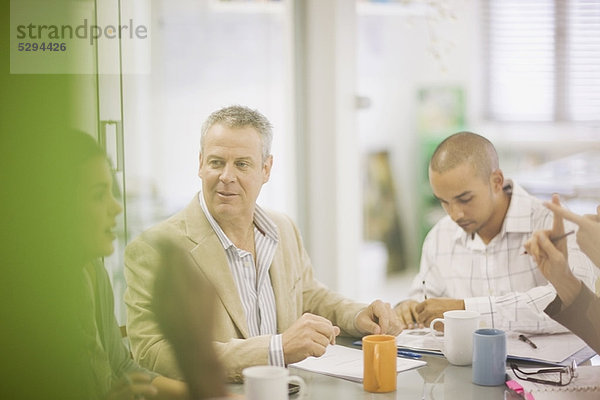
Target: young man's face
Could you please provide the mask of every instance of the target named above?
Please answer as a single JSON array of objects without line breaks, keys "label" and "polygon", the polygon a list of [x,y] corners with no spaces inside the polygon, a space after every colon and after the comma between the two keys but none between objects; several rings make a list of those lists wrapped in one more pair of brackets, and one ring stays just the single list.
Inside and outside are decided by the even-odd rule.
[{"label": "young man's face", "polygon": [[474,166],[466,162],[450,170],[442,173],[435,172],[430,169],[429,174],[430,184],[435,196],[451,219],[455,222],[466,232],[470,234],[476,233],[483,229],[487,228],[496,210],[497,195],[502,192],[502,181],[498,182],[495,171],[487,181],[476,173]]},{"label": "young man's face", "polygon": [[204,197],[211,215],[218,221],[230,220],[242,216],[249,217],[253,215],[255,203],[263,184],[268,181],[272,164],[272,156],[263,161],[262,152],[262,142],[260,134],[252,127],[230,128],[215,123],[208,131],[204,137],[203,148],[200,159],[199,175],[202,179],[202,185]]}]

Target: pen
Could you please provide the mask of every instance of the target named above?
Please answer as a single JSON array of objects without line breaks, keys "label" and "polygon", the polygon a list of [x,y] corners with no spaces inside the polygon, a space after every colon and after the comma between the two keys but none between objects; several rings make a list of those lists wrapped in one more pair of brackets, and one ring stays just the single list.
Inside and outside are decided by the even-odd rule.
[{"label": "pen", "polygon": [[[571,234],[576,233],[574,232],[576,231],[572,230],[568,232],[557,236],[555,237],[551,237],[550,240],[553,243],[555,243],[560,240]],[[521,254],[528,254],[527,251],[525,251]]]},{"label": "pen", "polygon": [[[397,351],[397,355],[401,357],[408,358],[417,359],[422,358],[422,355],[418,353],[399,349]],[[362,343],[360,340],[353,342],[353,346],[354,345],[362,347]]]},{"label": "pen", "polygon": [[528,344],[535,349],[537,349],[537,347],[529,338],[522,334],[519,335],[519,340],[520,340]]},{"label": "pen", "polygon": [[398,350],[397,353],[398,356],[407,358],[416,359],[422,358],[422,355],[419,354],[414,352],[406,351],[402,350]]},{"label": "pen", "polygon": [[425,280],[424,280],[423,279],[422,284],[423,294],[424,300],[427,300],[426,282]]}]

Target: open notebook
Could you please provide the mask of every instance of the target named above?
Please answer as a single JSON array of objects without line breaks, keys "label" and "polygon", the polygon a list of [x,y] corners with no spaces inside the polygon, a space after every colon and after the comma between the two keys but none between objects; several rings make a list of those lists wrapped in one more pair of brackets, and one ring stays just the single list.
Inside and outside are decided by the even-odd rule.
[{"label": "open notebook", "polygon": [[[302,361],[289,365],[292,367],[332,376],[357,382],[362,382],[363,378],[363,354],[362,350],[354,349],[338,345],[329,345],[326,350],[325,354],[320,357],[309,357]],[[423,366],[427,362],[416,360],[412,360],[401,358],[397,358],[397,372],[405,371]]]},{"label": "open notebook", "polygon": [[[507,332],[507,348],[509,360],[535,362],[558,365],[569,364],[572,356],[576,354],[581,354],[580,358],[575,359],[578,364],[594,355],[593,351],[589,352],[583,351],[588,348],[584,341],[572,333],[549,334],[539,335],[527,335],[537,346],[536,350],[528,344],[518,339],[519,332]],[[405,330],[395,339],[398,347],[431,354],[442,354],[443,344],[443,337],[440,333],[434,334],[428,327],[423,329]]]}]

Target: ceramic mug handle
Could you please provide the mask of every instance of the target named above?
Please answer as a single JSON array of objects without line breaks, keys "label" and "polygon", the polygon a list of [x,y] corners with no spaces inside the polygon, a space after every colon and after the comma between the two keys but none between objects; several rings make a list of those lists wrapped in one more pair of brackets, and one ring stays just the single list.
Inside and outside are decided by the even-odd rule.
[{"label": "ceramic mug handle", "polygon": [[299,390],[299,395],[298,400],[302,399],[306,397],[307,389],[305,382],[302,378],[298,376],[292,375],[293,376],[288,376],[287,381],[289,383],[294,383],[298,385],[299,385],[300,389]]},{"label": "ceramic mug handle", "polygon": [[436,335],[437,333],[437,332],[434,328],[435,323],[438,322],[445,324],[445,320],[442,318],[435,318],[430,324],[430,328],[433,335]]}]

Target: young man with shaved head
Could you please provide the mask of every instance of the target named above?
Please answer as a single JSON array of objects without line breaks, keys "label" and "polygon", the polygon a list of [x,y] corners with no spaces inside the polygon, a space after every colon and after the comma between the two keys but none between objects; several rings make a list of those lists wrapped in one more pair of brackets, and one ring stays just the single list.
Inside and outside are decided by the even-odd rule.
[{"label": "young man with shaved head", "polygon": [[[395,309],[405,328],[426,325],[449,310],[463,309],[481,312],[482,320],[487,326],[507,330],[517,330],[527,332],[557,332],[566,330],[542,312],[556,295],[555,289],[544,277],[529,256],[523,254],[524,245],[534,231],[552,228],[553,214],[539,201],[510,179],[505,179],[499,165],[497,153],[491,142],[482,136],[469,132],[459,132],[445,139],[436,149],[429,164],[429,180],[434,195],[448,214],[432,228],[424,241],[419,274],[415,277],[407,300],[399,303]],[[591,263],[577,246],[573,235],[568,240],[569,263],[575,275],[592,288],[594,275]]]}]

